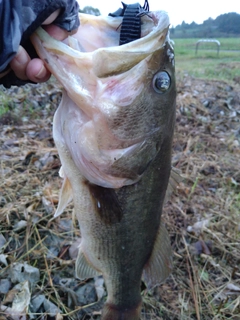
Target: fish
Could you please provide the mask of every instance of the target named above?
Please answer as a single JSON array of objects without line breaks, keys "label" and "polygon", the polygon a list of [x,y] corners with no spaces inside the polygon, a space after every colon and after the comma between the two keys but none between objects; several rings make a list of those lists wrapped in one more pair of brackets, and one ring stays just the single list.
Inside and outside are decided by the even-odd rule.
[{"label": "fish", "polygon": [[46,66],[60,82],[64,88],[61,102],[54,116],[53,125],[53,135],[62,165],[60,172],[63,182],[55,217],[61,215],[69,202],[73,200],[75,212],[80,226],[81,238],[75,270],[79,280],[102,275],[107,289],[107,298],[102,310],[101,320],[139,320],[141,316],[142,301],[141,292],[141,281],[144,281],[148,289],[160,284],[167,278],[172,269],[171,247],[169,237],[161,219],[164,201],[171,181],[171,153],[175,121],[176,91],[174,53],[169,34],[169,17],[165,11],[151,11],[141,17],[141,38],[119,46],[121,17],[80,15],[81,24],[76,34],[63,42],[53,39],[42,29],[38,29],[31,39],[38,54],[45,62]]}]

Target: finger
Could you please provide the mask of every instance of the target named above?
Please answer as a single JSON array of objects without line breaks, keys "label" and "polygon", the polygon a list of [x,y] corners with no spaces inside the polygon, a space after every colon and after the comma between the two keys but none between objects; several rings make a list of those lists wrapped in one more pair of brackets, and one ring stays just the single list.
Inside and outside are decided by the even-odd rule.
[{"label": "finger", "polygon": [[30,60],[31,60],[28,54],[22,46],[19,46],[18,52],[17,53],[10,63],[10,66],[18,78],[19,78],[23,80],[27,80],[28,78],[26,74],[26,68]]},{"label": "finger", "polygon": [[43,61],[41,59],[35,58],[36,59],[32,59],[28,64],[26,68],[26,74],[29,79],[34,82],[44,82],[48,80],[50,78],[51,74],[46,68],[44,65]]},{"label": "finger", "polygon": [[52,23],[58,16],[60,13],[60,9],[58,9],[50,15],[43,23],[43,25],[47,25]]},{"label": "finger", "polygon": [[51,36],[60,41],[64,40],[65,39],[70,35],[72,35],[76,33],[77,31],[77,29],[74,30],[70,32],[68,32],[65,30],[55,25],[51,24],[51,25],[44,26],[45,31],[49,33]]}]

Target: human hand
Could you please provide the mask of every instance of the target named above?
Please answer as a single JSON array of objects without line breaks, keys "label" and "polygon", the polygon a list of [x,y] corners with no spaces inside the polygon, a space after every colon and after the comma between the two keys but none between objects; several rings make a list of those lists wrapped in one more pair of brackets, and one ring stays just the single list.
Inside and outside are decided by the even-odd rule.
[{"label": "human hand", "polygon": [[11,0],[11,6],[8,0],[0,1],[0,52],[0,84],[9,89],[13,85],[19,86],[31,82],[41,82],[45,81],[50,77],[50,73],[45,69],[44,62],[39,59],[30,39],[32,33],[40,26],[41,26],[52,36],[58,40],[62,40],[76,31],[80,23],[78,15],[79,7],[77,0],[30,0]]},{"label": "human hand", "polygon": [[[22,80],[30,80],[34,82],[45,82],[50,78],[51,74],[46,68],[43,61],[38,58],[31,59],[29,55],[25,49],[20,45],[17,53],[10,63],[10,67],[14,72],[17,77]],[[60,9],[58,9],[47,18],[43,23],[44,28],[50,35],[58,40],[64,40],[69,34],[73,34],[78,30],[75,30],[70,33],[63,29],[57,26],[52,24],[52,23],[58,16],[60,12]]]}]

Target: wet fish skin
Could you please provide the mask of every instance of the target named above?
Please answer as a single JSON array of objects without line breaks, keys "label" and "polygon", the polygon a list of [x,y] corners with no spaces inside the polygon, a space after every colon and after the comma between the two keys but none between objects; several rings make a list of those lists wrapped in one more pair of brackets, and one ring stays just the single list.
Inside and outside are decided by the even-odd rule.
[{"label": "wet fish skin", "polygon": [[[68,178],[72,186],[75,210],[79,221],[83,241],[80,248],[87,262],[103,275],[108,294],[107,301],[103,309],[102,320],[125,319],[132,320],[139,319],[141,308],[141,296],[140,287],[143,270],[153,263],[152,260],[156,259],[156,266],[145,277],[146,282],[153,286],[163,280],[171,269],[171,258],[169,254],[169,243],[156,256],[152,256],[154,246],[159,249],[159,238],[161,213],[171,168],[171,149],[175,118],[175,87],[174,70],[167,54],[168,44],[163,51],[155,53],[158,59],[153,56],[153,60],[159,60],[158,70],[164,69],[168,71],[172,80],[171,89],[163,96],[158,97],[154,102],[160,108],[164,107],[165,118],[160,140],[158,131],[155,135],[155,143],[157,152],[155,158],[145,171],[141,179],[135,184],[116,189],[111,189],[91,184],[82,177],[65,147],[59,143],[59,138],[55,136],[56,144]],[[81,278],[97,275],[88,271],[84,274],[81,270],[85,268],[81,257],[76,263],[76,273]],[[54,121],[58,123],[57,112]],[[163,54],[162,60],[158,58]]]},{"label": "wet fish skin", "polygon": [[[108,188],[90,182],[79,169],[64,139],[64,110],[73,103],[68,95],[64,93],[62,102],[54,117],[54,139],[62,162],[65,185],[62,190],[62,197],[67,194],[64,204],[70,197],[69,187],[72,192],[76,214],[80,225],[82,240],[76,265],[76,274],[81,279],[95,276],[99,274],[103,275],[108,294],[107,300],[102,312],[102,320],[140,320],[141,306],[141,293],[140,289],[142,276],[148,287],[150,288],[162,282],[171,270],[170,244],[161,221],[161,214],[171,169],[171,150],[175,118],[175,105],[176,93],[174,65],[172,60],[173,50],[167,40],[165,44],[147,57],[148,71],[144,79],[144,88],[141,94],[129,109],[131,121],[125,127],[126,134],[137,135],[139,126],[138,111],[140,107],[146,110],[145,117],[151,112],[151,117],[144,122],[143,133],[145,125],[149,127],[144,134],[144,138],[139,146],[130,157],[122,157],[113,164],[113,172],[128,178],[129,177],[134,181],[134,175],[140,176],[133,183],[117,188]],[[158,93],[153,89],[152,80],[159,71],[164,71],[169,74],[171,81],[170,88],[164,93]],[[115,118],[126,119],[128,113],[121,115],[122,109],[120,108]],[[114,121],[108,127],[122,124]],[[61,206],[60,214],[65,205]]]},{"label": "wet fish skin", "polygon": [[[165,149],[166,157],[157,157],[155,161],[149,168],[141,180],[136,185],[124,187],[114,191],[115,195],[111,198],[115,200],[113,206],[117,202],[122,203],[121,208],[122,217],[120,222],[116,224],[111,223],[111,227],[108,232],[108,244],[105,248],[109,247],[114,240],[115,246],[115,252],[111,252],[114,256],[115,265],[112,267],[117,273],[110,272],[109,275],[104,277],[108,293],[108,299],[103,311],[103,319],[134,319],[139,319],[139,315],[141,306],[141,300],[140,289],[142,273],[143,269],[150,259],[159,229],[161,213],[161,208],[163,204],[165,191],[166,190],[170,169],[167,165],[160,163],[163,161],[170,162],[169,151]],[[104,219],[105,215],[110,215],[114,212],[106,209],[100,213],[100,219]],[[95,201],[105,204],[103,199],[96,197],[94,192]],[[169,261],[165,261],[168,269],[171,263],[169,257]],[[117,305],[118,312],[114,314]],[[103,194],[102,190],[99,190],[99,194]],[[108,257],[111,253],[105,253]],[[115,218],[119,219],[121,214]],[[103,236],[100,241],[104,241]]]}]

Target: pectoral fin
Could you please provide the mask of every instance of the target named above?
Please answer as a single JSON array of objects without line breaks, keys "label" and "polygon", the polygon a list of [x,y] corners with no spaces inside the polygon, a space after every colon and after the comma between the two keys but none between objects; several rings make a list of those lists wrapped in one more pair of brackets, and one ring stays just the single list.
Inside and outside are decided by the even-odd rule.
[{"label": "pectoral fin", "polygon": [[150,289],[157,285],[158,285],[164,281],[172,271],[171,245],[168,233],[164,225],[161,223],[155,243],[153,251],[151,256],[144,268],[143,275],[143,279],[148,289]]},{"label": "pectoral fin", "polygon": [[90,278],[94,278],[95,276],[99,276],[99,272],[94,269],[88,262],[81,249],[80,247],[79,250],[75,266],[75,270],[77,278],[78,278],[81,280],[87,279]]},{"label": "pectoral fin", "polygon": [[64,177],[64,179],[62,187],[60,192],[58,206],[56,211],[54,215],[54,217],[57,217],[62,214],[66,207],[72,199],[73,198],[72,193],[72,188],[70,183],[67,177]]}]

